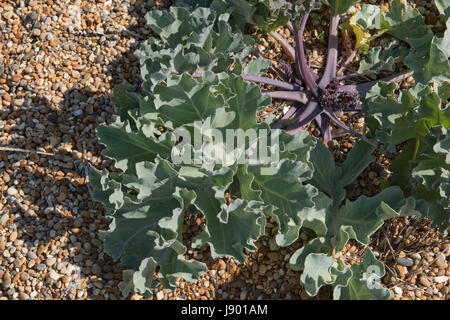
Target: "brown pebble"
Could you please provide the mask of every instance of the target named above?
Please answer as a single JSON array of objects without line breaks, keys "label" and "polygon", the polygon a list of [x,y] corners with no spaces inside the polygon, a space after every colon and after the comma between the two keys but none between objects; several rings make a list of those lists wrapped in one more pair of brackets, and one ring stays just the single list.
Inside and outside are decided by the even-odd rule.
[{"label": "brown pebble", "polygon": [[17,231],[13,231],[10,235],[9,240],[10,241],[12,242],[16,240],[18,235]]},{"label": "brown pebble", "polygon": [[226,263],[221,259],[219,259],[218,262],[219,266],[219,270],[225,270],[226,266]]},{"label": "brown pebble", "polygon": [[446,269],[447,267],[447,263],[445,259],[443,258],[438,258],[434,263],[435,264],[432,264],[440,269]]},{"label": "brown pebble", "polygon": [[395,267],[398,272],[400,278],[402,281],[405,277],[407,273],[408,272],[406,267],[401,265],[397,264]]},{"label": "brown pebble", "polygon": [[259,273],[262,275],[264,275],[265,274],[267,270],[267,266],[263,264],[261,264],[258,269]]},{"label": "brown pebble", "polygon": [[424,275],[422,275],[421,277],[420,275],[419,281],[422,285],[426,287],[430,287],[431,285],[431,283],[429,279]]}]

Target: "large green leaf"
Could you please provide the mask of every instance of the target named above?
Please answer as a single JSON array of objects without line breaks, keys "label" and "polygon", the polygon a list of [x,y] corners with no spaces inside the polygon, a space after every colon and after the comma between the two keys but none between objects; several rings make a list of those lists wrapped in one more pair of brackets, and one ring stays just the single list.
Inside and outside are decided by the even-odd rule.
[{"label": "large green leaf", "polygon": [[191,124],[195,121],[204,121],[209,117],[214,115],[217,109],[222,107],[224,103],[222,96],[214,94],[211,89],[211,83],[204,81],[198,82],[188,75],[184,74],[181,76],[172,76],[166,85],[158,84],[153,91],[154,98],[153,102],[158,118],[162,120],[165,126],[172,128],[180,127],[186,124]]},{"label": "large green leaf", "polygon": [[413,162],[411,171],[412,179],[418,186],[410,193],[417,199],[424,201],[425,205],[421,212],[425,216],[429,216],[432,220],[434,225],[439,228],[442,232],[450,226],[450,157],[450,139],[448,136],[448,131],[440,126],[431,128],[430,133],[423,140],[423,150]]},{"label": "large green leaf", "polygon": [[450,16],[450,3],[446,0],[434,0],[434,2],[445,22]]},{"label": "large green leaf", "polygon": [[399,0],[394,0],[388,13],[381,15],[381,28],[385,30],[393,36],[408,43],[412,49],[405,59],[404,63],[414,71],[414,77],[417,82],[426,84],[432,81],[446,81],[450,76],[450,72],[449,51],[447,46],[449,34],[446,32],[443,39],[434,35],[429,26],[425,24],[424,18],[419,11],[410,5]]},{"label": "large green leaf", "polygon": [[101,125],[97,129],[97,133],[100,143],[104,144],[107,148],[102,153],[116,160],[115,166],[124,171],[134,172],[136,163],[143,161],[153,161],[157,155],[167,158],[171,154],[171,150],[174,144],[171,135],[165,133],[158,141],[153,137],[146,137],[143,132],[137,132],[133,131],[127,122],[121,122],[118,118],[108,126]]},{"label": "large green leaf", "polygon": [[342,201],[345,194],[344,187],[350,184],[374,159],[372,153],[375,148],[372,144],[364,140],[360,140],[355,145],[350,152],[345,162],[341,164],[334,162],[332,153],[322,144],[316,144],[315,148],[311,150],[310,160],[313,164],[314,168],[314,175],[309,182],[330,196],[335,197],[337,201]]},{"label": "large green leaf", "polygon": [[204,243],[210,243],[211,247],[211,254],[213,258],[225,256],[233,256],[238,262],[242,263],[246,260],[243,251],[244,248],[252,252],[257,250],[254,243],[265,231],[265,218],[260,210],[260,205],[256,204],[254,209],[244,200],[238,199],[231,203],[228,207],[222,208],[216,217],[210,217],[207,226],[208,230],[200,234],[193,243],[193,247],[199,247]]},{"label": "large green leaf", "polygon": [[395,37],[406,42],[415,50],[417,54],[426,54],[429,48],[429,46],[433,37],[433,34],[429,26],[425,24],[424,18],[417,9],[408,4],[404,4],[401,0],[393,0],[389,9],[389,12],[381,16],[381,28],[386,30],[390,34]]},{"label": "large green leaf", "polygon": [[251,48],[245,45],[241,34],[233,34],[224,16],[210,9],[200,7],[190,11],[185,8],[171,7],[169,11],[153,10],[146,15],[147,22],[160,37],[159,39],[151,38],[143,43],[136,54],[141,63],[141,75],[144,81],[143,88],[150,93],[155,85],[166,80],[171,74],[187,72],[191,74],[197,71],[231,71],[231,67],[250,53]]},{"label": "large green leaf", "polygon": [[368,245],[370,236],[384,223],[377,210],[381,203],[387,203],[390,207],[399,208],[404,202],[402,191],[397,187],[392,187],[384,190],[378,194],[372,197],[360,196],[355,202],[347,201],[337,210],[334,208],[330,208],[330,212],[327,216],[327,225],[329,238],[336,242],[336,250],[341,251],[349,239],[355,239],[364,245]]},{"label": "large green leaf", "polygon": [[429,50],[428,54],[424,56],[422,53],[410,53],[405,60],[405,64],[414,71],[414,76],[417,81],[425,84],[431,81],[435,81],[439,82],[446,81],[450,78],[450,66],[448,50],[448,41],[444,42],[436,37],[434,37],[429,45]]},{"label": "large green leaf", "polygon": [[449,226],[449,168],[447,130],[450,126],[450,115],[445,104],[450,95],[448,86],[445,82],[440,84],[435,82],[433,92],[427,87],[419,84],[408,91],[402,90],[398,96],[391,85],[379,84],[373,89],[365,103],[368,113],[377,124],[372,128],[381,142],[385,144],[388,151],[395,152],[398,145],[403,144],[401,151],[390,165],[392,176],[386,184],[400,186],[406,195],[416,199],[418,215],[431,217],[434,225],[443,231]]},{"label": "large green leaf", "polygon": [[389,290],[381,286],[381,278],[385,273],[384,265],[380,261],[376,260],[369,248],[367,248],[361,264],[355,264],[351,266],[351,277],[346,285],[337,285],[334,289],[333,298],[337,300],[386,300],[390,298],[390,294]]},{"label": "large green leaf", "polygon": [[398,42],[393,40],[387,47],[375,47],[370,49],[365,59],[361,61],[358,71],[360,73],[376,75],[378,73],[382,71],[388,71],[392,72],[396,70],[396,63],[403,60],[409,51],[406,47],[399,47]]},{"label": "large green leaf", "polygon": [[297,226],[300,222],[299,214],[302,209],[314,207],[314,202],[310,199],[317,194],[317,190],[313,187],[309,185],[302,185],[302,181],[304,181],[310,177],[311,171],[308,165],[304,163],[284,159],[275,167],[276,173],[272,175],[267,175],[261,174],[261,166],[249,166],[248,171],[253,177],[252,189],[259,191],[261,200],[270,207],[265,210],[277,220],[280,226],[279,233],[284,235],[288,230],[289,221],[293,221]]}]

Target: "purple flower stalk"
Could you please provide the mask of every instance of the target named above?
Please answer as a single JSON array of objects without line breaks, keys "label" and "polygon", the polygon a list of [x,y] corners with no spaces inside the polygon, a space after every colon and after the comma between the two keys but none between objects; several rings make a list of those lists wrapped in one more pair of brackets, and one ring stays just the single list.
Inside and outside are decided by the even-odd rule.
[{"label": "purple flower stalk", "polygon": [[[273,124],[273,128],[284,128],[288,133],[293,134],[303,129],[313,120],[317,123],[324,141],[328,143],[331,139],[331,122],[355,135],[360,136],[339,120],[335,113],[337,110],[361,112],[361,106],[360,95],[365,94],[379,81],[391,82],[400,80],[407,74],[403,73],[377,80],[363,83],[347,85],[343,82],[348,79],[355,78],[359,74],[352,74],[342,75],[348,65],[352,62],[356,55],[355,49],[338,70],[338,35],[339,15],[332,12],[330,24],[327,61],[323,75],[320,77],[311,70],[306,60],[303,36],[309,15],[307,12],[299,21],[289,22],[287,26],[294,34],[295,44],[295,49],[280,35],[274,31],[270,33],[280,44],[295,63],[295,69],[282,60],[279,69],[273,66],[269,69],[282,80],[277,80],[243,74],[243,78],[248,81],[273,85],[278,90],[264,92],[274,99],[281,99],[295,102],[283,117]],[[312,0],[311,7],[316,1]]]}]

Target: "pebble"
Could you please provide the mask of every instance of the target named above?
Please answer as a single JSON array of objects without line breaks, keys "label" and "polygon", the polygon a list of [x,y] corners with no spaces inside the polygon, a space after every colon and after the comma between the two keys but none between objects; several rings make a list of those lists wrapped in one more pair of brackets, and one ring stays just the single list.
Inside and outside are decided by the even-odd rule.
[{"label": "pebble", "polygon": [[37,257],[36,253],[35,253],[32,251],[28,251],[27,256],[28,259],[32,260],[37,259]]},{"label": "pebble", "polygon": [[445,259],[445,256],[444,258],[440,257],[441,258],[436,259],[435,263],[433,264],[440,269],[446,269],[447,267],[447,263]]},{"label": "pebble", "polygon": [[401,296],[403,294],[403,290],[399,287],[395,287],[394,290],[395,294]]},{"label": "pebble", "polygon": [[427,287],[431,286],[431,282],[430,281],[427,277],[422,275],[421,277],[420,275],[419,281],[423,286]]},{"label": "pebble", "polygon": [[5,225],[6,223],[9,219],[9,215],[6,213],[4,214],[0,217],[0,225]]},{"label": "pebble", "polygon": [[79,109],[75,110],[71,113],[75,116],[81,116],[83,114],[83,110]]},{"label": "pebble", "polygon": [[421,260],[422,258],[420,254],[418,253],[414,253],[410,254],[410,257],[417,260]]},{"label": "pebble", "polygon": [[58,260],[54,257],[48,257],[46,260],[46,265],[49,267],[53,266],[57,261]]},{"label": "pebble", "polygon": [[266,273],[267,269],[266,265],[262,264],[260,265],[258,270],[261,275],[264,275]]},{"label": "pebble", "polygon": [[8,187],[7,193],[8,195],[13,196],[17,195],[18,193],[17,189],[14,187],[10,187],[9,189]]},{"label": "pebble", "polygon": [[276,243],[275,239],[271,238],[268,242],[270,250],[273,251],[275,251],[279,249],[279,247]]},{"label": "pebble", "polygon": [[49,278],[54,281],[57,281],[59,279],[59,275],[53,270],[49,270],[51,271],[48,273]]},{"label": "pebble", "polygon": [[3,285],[4,290],[7,290],[11,284],[11,278],[8,273],[8,275],[3,276],[2,286]]},{"label": "pebble", "polygon": [[448,281],[448,276],[436,276],[438,277],[434,277],[434,282],[440,284],[438,283],[443,283]]},{"label": "pebble", "polygon": [[38,271],[42,271],[45,270],[46,266],[45,264],[36,264],[35,267]]},{"label": "pebble", "polygon": [[414,262],[412,259],[408,258],[397,258],[396,261],[398,263],[402,265],[402,266],[409,267],[413,266]]},{"label": "pebble", "polygon": [[163,291],[158,291],[156,294],[157,301],[158,300],[163,300],[164,296],[164,295]]},{"label": "pebble", "polygon": [[395,268],[397,271],[399,275],[400,279],[404,279],[406,275],[408,272],[407,268],[404,266],[397,264],[395,267]]},{"label": "pebble", "polygon": [[17,231],[13,231],[10,235],[9,237],[9,241],[14,242],[17,238],[18,234]]}]

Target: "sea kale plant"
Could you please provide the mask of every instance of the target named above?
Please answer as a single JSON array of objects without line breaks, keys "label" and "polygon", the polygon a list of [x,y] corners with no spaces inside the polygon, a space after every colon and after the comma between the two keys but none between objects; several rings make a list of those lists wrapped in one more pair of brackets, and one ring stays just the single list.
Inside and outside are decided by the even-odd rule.
[{"label": "sea kale plant", "polygon": [[[246,260],[246,253],[257,250],[255,243],[265,232],[266,218],[278,223],[277,244],[284,247],[297,241],[302,227],[311,237],[290,259],[291,269],[302,271],[300,281],[310,296],[326,285],[332,286],[334,299],[388,299],[391,293],[379,284],[385,268],[369,248],[370,236],[378,230],[386,219],[408,215],[429,216],[443,232],[449,225],[450,163],[448,129],[450,125],[449,108],[445,105],[449,97],[449,31],[434,34],[418,10],[400,0],[391,1],[388,13],[381,10],[375,5],[364,5],[340,27],[354,31],[356,42],[354,51],[347,56],[339,56],[339,24],[350,7],[358,2],[350,0],[309,1],[259,0],[183,0],[168,10],[148,12],[146,18],[155,35],[143,43],[136,53],[141,65],[140,86],[120,85],[115,87],[113,96],[116,112],[112,122],[97,128],[99,140],[105,147],[103,154],[115,160],[115,171],[90,169],[93,198],[103,204],[112,220],[109,230],[103,232],[105,252],[120,260],[125,269],[120,287],[124,295],[137,292],[149,297],[161,284],[167,290],[175,289],[177,277],[193,282],[208,269],[202,262],[186,258],[187,245],[197,249],[208,244],[212,258],[231,257],[241,264]],[[328,52],[325,68],[319,76],[308,64],[303,36],[311,13],[324,5],[330,8]],[[383,191],[372,197],[361,196],[354,201],[347,200],[345,188],[376,158],[371,154],[376,150],[396,156],[391,165],[392,176],[383,183]],[[254,40],[246,31],[251,26],[269,34],[284,48],[291,60],[276,62],[264,59],[254,48]],[[343,163],[336,162],[326,143],[332,139],[333,124],[359,138]],[[293,102],[288,111],[278,119],[271,115],[266,121],[258,121],[256,114],[272,104],[272,98]],[[200,233],[191,240],[184,239],[183,228],[186,213],[203,215],[205,222]],[[346,263],[340,252],[351,238],[366,248],[363,258],[352,266]],[[360,133],[355,132],[336,115],[336,111],[355,112],[365,116],[367,129]],[[449,6],[447,1],[436,0],[442,31],[449,22]],[[231,131],[233,142],[243,132],[244,145],[231,150],[218,137],[228,137]],[[394,38],[388,46],[370,48],[370,42],[381,34]],[[397,83],[411,73],[416,83],[412,89],[398,91]],[[295,45],[291,46],[275,29],[284,25],[293,32]],[[322,141],[307,133],[304,128],[314,121],[321,132]],[[356,72],[345,72],[358,53],[365,56]],[[256,154],[266,155],[253,161],[240,161]],[[266,140],[249,132],[267,133]],[[189,161],[201,154],[202,161]],[[192,140],[200,132],[203,139]],[[267,139],[276,143],[266,145]]]}]

